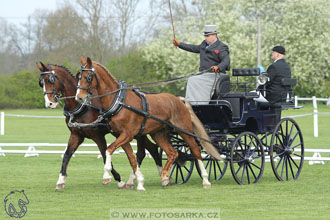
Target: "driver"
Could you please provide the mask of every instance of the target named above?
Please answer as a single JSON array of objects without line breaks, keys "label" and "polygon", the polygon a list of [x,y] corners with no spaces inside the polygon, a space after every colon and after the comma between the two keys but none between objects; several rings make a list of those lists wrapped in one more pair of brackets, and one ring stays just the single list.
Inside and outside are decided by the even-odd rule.
[{"label": "driver", "polygon": [[205,39],[200,45],[185,44],[187,43],[180,42],[174,38],[173,43],[175,46],[187,51],[195,53],[200,53],[200,67],[198,71],[211,70],[201,75],[190,77],[188,80],[186,90],[186,98],[193,104],[198,104],[197,100],[198,101],[209,101],[213,94],[215,84],[221,73],[226,73],[226,70],[230,70],[230,63],[229,50],[228,46],[223,43],[218,39],[217,34],[216,25],[205,25],[204,35]]}]

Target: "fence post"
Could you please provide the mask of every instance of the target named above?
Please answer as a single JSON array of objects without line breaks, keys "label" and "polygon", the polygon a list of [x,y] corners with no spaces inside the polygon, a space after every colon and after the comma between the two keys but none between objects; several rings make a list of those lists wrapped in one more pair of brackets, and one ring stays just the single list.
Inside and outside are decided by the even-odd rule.
[{"label": "fence post", "polygon": [[314,115],[314,137],[318,137],[318,114],[317,105],[317,101],[315,96],[312,97],[313,101]]},{"label": "fence post", "polygon": [[1,116],[0,121],[1,121],[0,130],[0,135],[4,135],[4,119],[5,119],[4,115],[5,117],[4,112],[1,112]]},{"label": "fence post", "polygon": [[295,107],[299,106],[298,105],[298,98],[299,97],[295,96]]}]

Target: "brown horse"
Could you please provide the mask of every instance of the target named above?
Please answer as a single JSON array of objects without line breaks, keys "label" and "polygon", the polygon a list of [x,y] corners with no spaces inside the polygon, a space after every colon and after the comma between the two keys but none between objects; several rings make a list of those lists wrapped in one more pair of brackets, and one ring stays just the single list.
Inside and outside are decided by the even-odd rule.
[{"label": "brown horse", "polygon": [[[65,181],[67,174],[67,168],[70,160],[73,154],[84,140],[86,138],[92,139],[97,145],[103,158],[104,164],[106,158],[105,153],[107,146],[105,138],[105,135],[109,133],[109,129],[104,125],[106,123],[93,126],[79,127],[73,127],[68,125],[70,121],[70,116],[73,116],[75,122],[88,124],[94,121],[98,118],[101,106],[98,99],[93,100],[92,104],[98,108],[90,106],[82,106],[73,98],[64,99],[65,105],[63,110],[66,117],[66,122],[71,133],[63,159],[60,174],[56,186],[57,191],[65,187]],[[56,108],[58,104],[58,99],[60,95],[74,97],[76,93],[77,81],[67,68],[63,66],[49,64],[47,66],[40,62],[37,66],[41,72],[41,77],[39,83],[44,90],[45,104],[46,108]],[[141,136],[138,140],[138,148],[137,159],[140,166],[145,156],[145,151],[144,147],[150,152],[154,159],[158,168],[161,173],[162,163],[158,155],[157,146],[150,142],[146,136]],[[120,175],[113,169],[111,172],[118,183],[118,187],[122,188],[125,186],[125,182],[121,181]],[[111,181],[111,177],[106,171],[103,176],[103,184],[107,184]],[[134,186],[134,176],[131,175],[129,180],[127,182],[126,187],[130,188]],[[132,150],[130,145],[126,143],[124,150],[131,152]],[[113,135],[118,136],[114,132]]]},{"label": "brown horse", "polygon": [[[106,162],[104,170],[111,171],[111,156],[117,148],[131,141],[140,131],[144,120],[146,120],[142,134],[144,135],[149,134],[159,147],[161,147],[166,154],[168,159],[162,171],[161,178],[162,185],[165,186],[169,184],[169,172],[172,165],[179,154],[168,141],[169,133],[171,130],[168,124],[160,122],[144,115],[128,109],[127,105],[133,108],[143,110],[143,104],[141,96],[129,89],[122,88],[106,68],[99,64],[93,61],[88,57],[86,61],[82,56],[81,60],[82,66],[76,96],[76,100],[81,102],[90,100],[91,94],[95,93],[99,94],[100,100],[104,109],[110,109],[117,104],[121,105],[121,109],[109,118],[109,123],[111,127],[119,136],[108,148],[106,152]],[[203,186],[206,188],[212,186],[208,179],[208,175],[202,162],[201,152],[193,136],[187,134],[186,132],[193,132],[193,123],[190,114],[194,114],[186,106],[180,99],[170,94],[149,94],[144,96],[149,104],[149,114],[169,123],[177,127],[177,132],[191,148],[192,152],[200,167],[203,179]],[[133,170],[137,177],[138,183],[138,190],[144,190],[143,185],[144,178],[139,168],[132,166]],[[206,149],[215,158],[222,160],[218,152],[214,149],[213,145],[209,144]],[[126,95],[120,99],[117,98],[122,91],[126,91]],[[194,116],[194,120],[199,119]]]}]

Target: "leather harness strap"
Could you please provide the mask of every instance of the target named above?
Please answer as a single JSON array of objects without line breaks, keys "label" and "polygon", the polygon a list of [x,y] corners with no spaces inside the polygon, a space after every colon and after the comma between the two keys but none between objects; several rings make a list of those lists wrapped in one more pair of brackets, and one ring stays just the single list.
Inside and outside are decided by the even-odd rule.
[{"label": "leather harness strap", "polygon": [[126,98],[127,86],[126,82],[122,81],[119,81],[119,88],[111,105],[108,109],[100,113],[104,118],[109,117],[111,117],[115,115],[122,109],[122,105],[119,103],[124,103]]},{"label": "leather harness strap", "polygon": [[[149,113],[149,107],[148,103],[144,94],[140,92],[136,89],[133,89],[134,92],[141,98],[142,102],[142,110],[147,113]],[[140,128],[139,133],[134,137],[136,138],[140,137],[142,134],[145,128],[146,121],[147,119],[146,115],[144,115],[144,118]]]}]

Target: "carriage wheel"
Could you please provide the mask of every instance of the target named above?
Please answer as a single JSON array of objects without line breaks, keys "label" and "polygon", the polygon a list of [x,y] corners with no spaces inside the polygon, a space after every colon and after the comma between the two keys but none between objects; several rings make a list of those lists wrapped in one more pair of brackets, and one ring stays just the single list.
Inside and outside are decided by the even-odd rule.
[{"label": "carriage wheel", "polygon": [[[210,155],[202,153],[202,160],[205,168],[208,174],[208,179],[211,180],[220,180],[224,175],[226,171],[228,165],[228,161],[224,161],[224,162],[213,159]],[[200,177],[202,178],[200,169],[198,164],[196,161],[195,165],[196,164],[197,171]]]},{"label": "carriage wheel", "polygon": [[269,156],[270,152],[270,145],[272,133],[266,132],[265,134],[261,134],[257,137],[259,138],[261,142],[264,147],[265,156]]},{"label": "carriage wheel", "polygon": [[234,141],[231,149],[230,164],[231,171],[234,178],[237,183],[242,185],[245,184],[257,183],[260,179],[262,175],[264,170],[265,160],[264,150],[261,142],[257,136],[253,133],[249,132],[243,132],[238,136],[236,137]]},{"label": "carriage wheel", "polygon": [[[192,173],[194,165],[194,158],[192,154],[190,149],[183,139],[181,138],[176,134],[170,134],[170,136],[169,140],[172,146],[177,150],[179,154],[177,158],[173,164],[172,168],[170,172],[170,176],[175,184],[181,184],[186,183],[189,179]],[[163,151],[164,150],[160,149],[159,153],[162,160],[167,160],[167,156],[166,155]]]},{"label": "carriage wheel", "polygon": [[270,158],[273,171],[276,177],[279,181],[297,179],[302,169],[304,158],[304,146],[303,137],[300,128],[294,120],[290,118],[285,118],[280,121],[275,128],[272,136],[270,150]]}]

